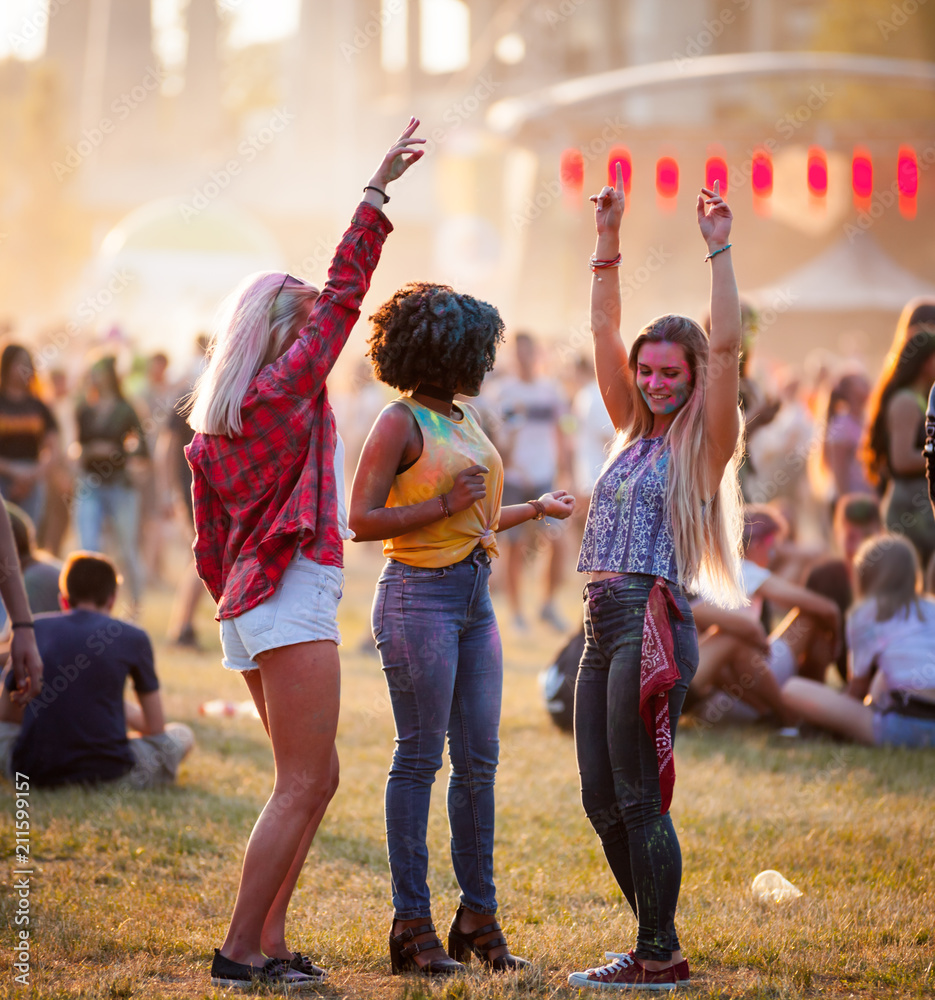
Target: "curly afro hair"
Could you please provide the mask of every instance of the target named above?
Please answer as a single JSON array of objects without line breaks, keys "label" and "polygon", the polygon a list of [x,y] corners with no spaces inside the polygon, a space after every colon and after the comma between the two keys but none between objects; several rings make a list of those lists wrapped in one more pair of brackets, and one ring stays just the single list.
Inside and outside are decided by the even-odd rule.
[{"label": "curly afro hair", "polygon": [[471,296],[458,293],[448,286],[414,281],[402,287],[370,317],[373,328],[368,355],[371,359],[376,378],[401,391],[415,390],[421,381],[428,382],[453,391],[479,389],[485,374],[493,369],[497,346],[503,339],[504,324],[496,308]]}]

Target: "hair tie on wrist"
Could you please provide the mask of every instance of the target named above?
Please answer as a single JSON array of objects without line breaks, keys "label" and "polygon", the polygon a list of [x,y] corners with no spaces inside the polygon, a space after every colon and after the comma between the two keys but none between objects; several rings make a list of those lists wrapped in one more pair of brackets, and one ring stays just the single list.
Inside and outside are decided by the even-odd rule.
[{"label": "hair tie on wrist", "polygon": [[387,195],[385,191],[373,185],[368,185],[363,188],[364,193],[368,190],[372,190],[376,191],[381,194],[384,199],[384,205],[388,203],[391,197]]},{"label": "hair tie on wrist", "polygon": [[710,260],[717,255],[731,248],[732,244],[729,242],[724,246],[712,252],[709,252],[704,259],[706,261]]},{"label": "hair tie on wrist", "polygon": [[24,621],[20,622],[11,622],[11,629],[24,628],[35,629],[35,624],[31,621]]}]

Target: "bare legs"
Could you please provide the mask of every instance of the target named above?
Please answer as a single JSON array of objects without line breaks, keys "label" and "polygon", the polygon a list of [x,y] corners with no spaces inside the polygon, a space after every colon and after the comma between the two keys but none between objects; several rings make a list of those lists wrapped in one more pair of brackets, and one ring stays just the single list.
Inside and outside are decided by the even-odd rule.
[{"label": "bare legs", "polygon": [[787,681],[782,690],[783,698],[789,710],[809,723],[869,746],[875,745],[873,730],[874,711],[853,697],[806,678],[794,677]]},{"label": "bare legs", "polygon": [[555,614],[554,601],[564,578],[566,547],[563,531],[564,526],[535,526],[540,535],[526,535],[520,530],[515,538],[506,542],[506,580],[507,594],[514,622],[519,623],[523,621],[523,611],[521,594],[523,589],[523,573],[527,563],[534,561],[544,550],[548,549],[548,567],[546,575],[546,591],[542,607],[543,617],[547,617],[547,613]]},{"label": "bare legs", "polygon": [[692,681],[692,688],[705,698],[717,688],[748,704],[762,715],[773,714],[783,726],[793,725],[797,717],[785,705],[777,682],[763,653],[753,645],[736,636],[723,632],[717,632],[702,637],[699,647],[699,667]]},{"label": "bare legs", "polygon": [[[193,559],[186,568],[173,606],[171,616],[171,624],[168,632],[173,641],[192,636],[192,629],[195,612],[199,601],[206,592],[205,587],[197,573]],[[252,670],[248,675],[257,672]],[[261,716],[265,714],[261,709]]]},{"label": "bare legs", "polygon": [[772,633],[771,640],[782,638],[792,651],[796,661],[798,675],[823,683],[827,667],[836,656],[830,633],[818,620],[796,608],[789,612]]},{"label": "bare legs", "polygon": [[[735,700],[742,700],[762,715],[773,715],[783,727],[795,725],[800,716],[789,707],[769,666],[768,654],[744,639],[727,631],[713,630],[701,637],[699,667],[692,681],[692,691],[704,698],[719,689]],[[781,641],[787,646],[795,666],[796,673],[817,682],[823,682],[826,669],[836,655],[830,635],[820,622],[794,608],[770,635],[770,644]]]},{"label": "bare legs", "polygon": [[251,833],[244,859],[241,880],[228,932],[220,951],[234,962],[262,965],[268,957],[292,957],[285,943],[285,918],[288,904],[315,832],[338,785],[338,764],[335,746],[340,692],[339,658],[335,643],[327,641],[301,643],[270,650],[256,657],[260,668],[244,675],[272,743],[275,767],[275,786]]}]

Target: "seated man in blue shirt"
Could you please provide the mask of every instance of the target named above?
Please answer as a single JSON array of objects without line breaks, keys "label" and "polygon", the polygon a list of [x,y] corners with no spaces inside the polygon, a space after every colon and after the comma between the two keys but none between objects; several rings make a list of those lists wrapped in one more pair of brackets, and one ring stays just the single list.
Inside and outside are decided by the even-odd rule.
[{"label": "seated man in blue shirt", "polygon": [[[183,724],[165,723],[150,639],[143,630],[110,615],[117,595],[118,577],[113,562],[98,553],[75,552],[66,560],[60,579],[62,612],[35,617],[36,643],[45,668],[42,692],[24,707],[14,703],[8,695],[0,697],[0,766],[5,774],[23,773],[36,786],[96,783],[124,779],[128,787],[141,789],[154,787],[174,781],[179,764],[195,742],[191,730]],[[127,676],[131,678],[140,707],[123,702]],[[4,692],[13,689],[12,676],[5,676]],[[127,726],[141,734],[128,739]]]}]

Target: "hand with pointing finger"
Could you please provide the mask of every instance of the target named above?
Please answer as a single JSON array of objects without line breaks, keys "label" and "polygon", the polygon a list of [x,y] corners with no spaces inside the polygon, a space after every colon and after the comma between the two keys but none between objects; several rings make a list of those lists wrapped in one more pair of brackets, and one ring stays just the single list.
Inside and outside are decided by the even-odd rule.
[{"label": "hand with pointing finger", "polygon": [[595,221],[598,233],[619,231],[625,207],[625,197],[622,164],[618,161],[616,165],[616,176],[614,186],[605,185],[599,194],[590,196],[590,200],[595,204]]},{"label": "hand with pointing finger", "polygon": [[729,241],[732,222],[732,214],[730,208],[719,193],[719,181],[715,180],[713,189],[702,188],[697,200],[697,214],[699,227],[708,247],[709,253],[723,248]]}]

